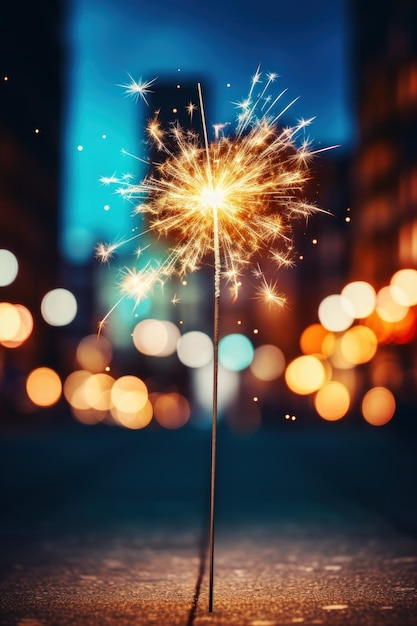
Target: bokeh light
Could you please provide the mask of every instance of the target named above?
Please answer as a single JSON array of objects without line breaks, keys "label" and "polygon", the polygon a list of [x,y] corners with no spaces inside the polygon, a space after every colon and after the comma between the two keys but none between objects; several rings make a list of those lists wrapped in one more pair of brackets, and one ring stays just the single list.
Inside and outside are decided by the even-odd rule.
[{"label": "bokeh light", "polygon": [[209,363],[213,356],[213,344],[211,338],[206,334],[200,331],[190,331],[180,337],[177,343],[177,354],[180,361],[189,368],[198,368],[203,367]]},{"label": "bokeh light", "polygon": [[0,287],[10,285],[15,279],[17,275],[18,271],[18,262],[16,256],[10,251],[6,249],[0,249]]},{"label": "bokeh light", "polygon": [[137,430],[144,428],[151,422],[153,415],[153,407],[148,397],[140,410],[136,411],[124,411],[114,406],[111,408],[110,412],[116,423],[126,428]]},{"label": "bokeh light", "polygon": [[394,323],[400,321],[405,318],[408,312],[409,308],[404,302],[405,295],[401,288],[392,285],[388,285],[381,288],[377,293],[376,308],[376,312],[381,319],[387,322]]},{"label": "bokeh light", "polygon": [[[194,396],[197,402],[204,411],[212,412],[213,394],[213,362],[202,367],[192,369],[192,387]],[[239,385],[240,377],[237,372],[226,369],[219,363],[218,380],[218,407],[219,413],[235,401],[239,391]],[[196,419],[200,418],[197,414]]]},{"label": "bokeh light", "polygon": [[[383,320],[376,311],[369,317],[364,320],[364,324],[368,327],[372,329],[376,336],[379,344],[400,343],[407,343],[416,338],[417,332],[416,316],[413,309],[408,309],[406,315],[401,319],[395,322]],[[393,305],[396,307],[402,305]]]},{"label": "bokeh light", "polygon": [[355,316],[353,307],[349,299],[344,296],[337,294],[332,294],[323,299],[320,304],[318,310],[318,316],[321,323],[327,330],[335,332],[340,332],[345,330],[351,326]]},{"label": "bokeh light", "polygon": [[333,334],[323,327],[323,325],[319,323],[314,323],[305,328],[300,337],[300,348],[304,354],[311,354],[324,353],[323,345],[325,341],[329,336],[333,338]]},{"label": "bokeh light", "polygon": [[113,377],[108,374],[102,373],[96,373],[85,379],[83,383],[83,391],[86,400],[90,408],[100,411],[108,411],[112,407],[111,390],[115,381]]},{"label": "bokeh light", "polygon": [[356,365],[368,362],[375,356],[377,350],[378,344],[377,338],[374,332],[369,328],[365,326],[354,326],[346,331],[340,341],[340,346],[343,357],[350,363]]},{"label": "bokeh light", "polygon": [[19,333],[21,322],[19,312],[16,306],[8,302],[0,302],[0,342],[3,343],[9,341],[13,341],[15,336]]},{"label": "bokeh light", "polygon": [[52,326],[64,326],[70,324],[74,319],[77,313],[77,302],[75,297],[69,290],[61,288],[50,290],[43,298],[41,304],[41,312],[42,316],[47,323]]},{"label": "bokeh light", "polygon": [[348,411],[350,406],[350,395],[348,390],[341,382],[335,381],[329,381],[320,388],[315,396],[314,403],[316,411],[324,420],[331,421],[336,421],[344,417]]},{"label": "bokeh light", "polygon": [[341,295],[349,300],[353,310],[353,316],[357,319],[363,319],[370,315],[375,308],[376,302],[376,292],[372,285],[364,281],[354,281],[348,284],[341,290]]},{"label": "bokeh light", "polygon": [[88,370],[93,373],[97,373],[104,370],[106,366],[110,364],[112,356],[112,346],[108,339],[102,335],[89,335],[80,340],[76,349],[76,356],[78,363],[82,369]]},{"label": "bokeh light", "polygon": [[233,334],[230,334],[222,338],[219,343],[219,361],[225,368],[234,371],[240,371],[248,367],[251,363],[254,357],[254,348],[252,342],[244,335],[237,333]]},{"label": "bokeh light", "polygon": [[396,408],[396,402],[393,393],[388,389],[384,387],[374,387],[366,392],[363,398],[361,406],[362,414],[365,420],[370,424],[376,426],[382,426],[389,422],[394,416]]},{"label": "bokeh light", "polygon": [[339,348],[339,343],[340,337],[332,332],[328,331],[324,338],[322,342],[320,353],[327,357],[333,357],[337,352]]},{"label": "bokeh light", "polygon": [[91,408],[85,392],[85,382],[93,375],[88,370],[77,370],[68,375],[64,382],[63,389],[64,397],[72,408],[81,411],[87,410]]},{"label": "bokeh light", "polygon": [[138,351],[145,355],[161,357],[168,356],[175,352],[180,335],[180,331],[176,325],[169,321],[162,321],[154,319],[145,319],[136,324],[132,336],[134,345]]},{"label": "bokeh light", "polygon": [[392,340],[393,324],[385,321],[380,317],[375,310],[369,317],[364,320],[364,324],[372,330],[377,338],[379,344],[383,344]]},{"label": "bokeh light", "polygon": [[306,395],[315,392],[325,383],[326,377],[326,371],[320,359],[312,355],[303,355],[290,362],[285,371],[285,380],[290,390],[300,395]]},{"label": "bokeh light", "polygon": [[172,393],[164,393],[158,394],[153,407],[155,420],[163,427],[169,429],[176,429],[181,427],[187,423],[190,417],[190,406],[186,398],[182,395],[173,391]]},{"label": "bokeh light", "polygon": [[32,314],[25,306],[18,304],[14,305],[14,306],[19,315],[20,319],[20,324],[18,329],[16,333],[14,334],[12,339],[8,340],[1,341],[3,346],[9,348],[16,348],[20,346],[28,339],[32,332],[34,323]]},{"label": "bokeh light", "polygon": [[41,407],[46,407],[51,406],[57,403],[62,393],[62,384],[59,376],[53,369],[46,367],[40,367],[33,370],[28,376],[26,380],[26,391],[28,396],[33,403]]},{"label": "bokeh light", "polygon": [[81,423],[90,425],[98,423],[102,421],[109,415],[109,411],[113,406],[111,395],[111,389],[114,383],[114,379],[108,374],[101,373],[93,374],[86,370],[76,370],[67,377],[64,383],[63,390],[64,396],[71,407],[71,411],[76,419]]},{"label": "bokeh light", "polygon": [[405,317],[401,320],[392,325],[392,338],[393,342],[400,344],[409,343],[413,341],[417,338],[417,318],[415,309],[411,307],[408,311]]},{"label": "bokeh light", "polygon": [[111,398],[113,406],[119,411],[125,413],[135,413],[140,411],[145,405],[148,399],[148,391],[145,383],[138,377],[130,375],[126,375],[117,379],[114,383],[111,390]]},{"label": "bokeh light", "polygon": [[10,304],[10,302],[0,302],[0,344],[6,348],[17,348],[29,338],[33,329],[33,320],[32,313],[22,304]]},{"label": "bokeh light", "polygon": [[417,270],[413,269],[401,269],[394,274],[391,279],[390,284],[400,289],[402,293],[402,298],[399,303],[408,306],[413,306],[417,304]]},{"label": "bokeh light", "polygon": [[285,358],[283,353],[276,345],[263,345],[255,349],[253,360],[250,366],[251,371],[258,380],[270,381],[279,377],[283,372],[285,368]]}]

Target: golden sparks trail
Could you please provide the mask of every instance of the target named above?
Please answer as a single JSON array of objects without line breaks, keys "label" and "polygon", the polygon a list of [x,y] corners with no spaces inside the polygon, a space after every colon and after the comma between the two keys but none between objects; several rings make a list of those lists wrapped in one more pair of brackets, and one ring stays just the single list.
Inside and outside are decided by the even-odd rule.
[{"label": "golden sparks trail", "polygon": [[[156,113],[146,126],[149,140],[163,157],[162,163],[154,164],[150,173],[137,185],[122,177],[102,177],[102,183],[119,183],[118,192],[136,203],[134,213],[148,218],[148,231],[166,239],[169,250],[166,260],[160,264],[151,263],[140,269],[125,269],[121,284],[121,298],[130,297],[138,304],[157,283],[162,284],[175,275],[180,277],[197,270],[202,263],[213,258],[217,249],[216,270],[229,283],[233,296],[237,297],[242,271],[253,263],[255,258],[270,257],[278,266],[291,264],[293,245],[291,222],[296,218],[306,218],[319,209],[304,198],[303,189],[309,178],[309,164],[312,156],[328,148],[312,151],[309,141],[298,137],[313,120],[301,120],[293,127],[279,127],[279,119],[295,100],[283,108],[277,116],[272,113],[285,91],[273,99],[268,92],[277,75],[268,73],[264,85],[259,68],[252,79],[248,97],[236,105],[238,109],[236,128],[224,136],[220,132],[227,125],[216,125],[216,140],[208,142],[201,99],[199,105],[204,131],[203,137],[174,123],[167,129],[162,128]],[[264,294],[268,301],[279,303],[283,301],[272,283],[267,284],[264,277],[257,294]],[[153,82],[140,83],[132,80],[132,84],[124,85],[128,94],[145,96]],[[103,262],[124,242],[97,245],[96,254]],[[197,105],[190,103],[187,108],[191,117],[197,109]]]}]

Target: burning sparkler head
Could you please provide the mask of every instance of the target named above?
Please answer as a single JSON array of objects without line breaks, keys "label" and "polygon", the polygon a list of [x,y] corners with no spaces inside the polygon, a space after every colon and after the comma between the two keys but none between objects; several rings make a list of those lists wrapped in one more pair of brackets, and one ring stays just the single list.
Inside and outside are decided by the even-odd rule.
[{"label": "burning sparkler head", "polygon": [[[268,86],[275,81],[276,75],[268,74],[266,84],[262,87],[260,70],[253,78],[248,97],[238,105],[239,113],[235,131],[209,142],[206,133],[203,137],[174,123],[169,129],[163,129],[156,113],[147,126],[148,137],[163,158],[138,185],[121,179],[120,193],[136,201],[135,214],[148,217],[150,231],[167,239],[169,250],[166,261],[157,267],[149,267],[141,271],[140,290],[142,294],[144,279],[147,286],[156,281],[164,282],[169,277],[195,271],[211,255],[216,254],[217,269],[231,283],[233,294],[237,295],[241,272],[261,255],[270,257],[279,265],[291,263],[293,246],[291,221],[295,218],[306,218],[318,209],[303,198],[304,188],[310,177],[309,168],[310,157],[319,151],[312,151],[307,140],[297,137],[312,120],[302,120],[292,127],[279,127],[279,120],[290,104],[277,115],[271,113],[284,91],[274,101],[267,93]],[[122,290],[139,300],[132,274],[128,272]],[[266,285],[264,275],[261,292],[267,294],[269,301],[281,302],[272,285]],[[102,259],[108,258],[106,247],[97,248]],[[200,110],[205,128],[201,90]],[[195,114],[196,107],[189,104],[190,111]],[[259,86],[260,94],[254,94]]]},{"label": "burning sparkler head", "polygon": [[129,185],[126,192],[143,197],[134,212],[150,216],[150,229],[174,242],[172,253],[179,263],[172,269],[180,274],[194,270],[203,259],[214,251],[213,224],[214,212],[218,222],[222,269],[224,274],[237,276],[256,253],[266,252],[280,264],[289,262],[292,248],[290,221],[295,217],[306,217],[316,209],[302,197],[303,187],[309,177],[305,148],[298,151],[293,138],[294,131],[280,130],[276,124],[263,119],[242,133],[211,142],[206,147],[198,145],[196,136],[176,126],[170,131],[170,139],[175,141],[177,151],[171,154],[137,187]]}]

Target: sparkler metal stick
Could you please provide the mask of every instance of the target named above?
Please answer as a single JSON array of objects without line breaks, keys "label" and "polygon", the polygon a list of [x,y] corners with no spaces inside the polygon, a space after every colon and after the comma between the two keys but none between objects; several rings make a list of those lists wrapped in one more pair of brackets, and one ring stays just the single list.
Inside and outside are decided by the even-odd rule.
[{"label": "sparkler metal stick", "polygon": [[209,544],[209,590],[208,611],[212,613],[213,609],[214,581],[214,545],[215,523],[215,496],[216,474],[217,427],[218,389],[218,354],[219,332],[219,315],[220,293],[215,293],[214,302],[214,317],[213,340],[214,347],[213,352],[213,398],[212,421],[211,454],[211,476],[210,499],[210,521]]},{"label": "sparkler metal stick", "polygon": [[[214,307],[213,330],[213,391],[211,445],[211,468],[210,501],[209,546],[209,590],[208,611],[213,612],[214,578],[214,550],[215,528],[215,497],[216,475],[217,437],[218,390],[218,355],[219,333],[220,305],[220,281],[221,265],[219,231],[217,207],[214,203],[212,208],[213,216],[213,239],[214,261]],[[204,138],[204,145],[206,152],[210,183],[212,179],[206,122],[201,84],[198,82],[198,91]]]}]

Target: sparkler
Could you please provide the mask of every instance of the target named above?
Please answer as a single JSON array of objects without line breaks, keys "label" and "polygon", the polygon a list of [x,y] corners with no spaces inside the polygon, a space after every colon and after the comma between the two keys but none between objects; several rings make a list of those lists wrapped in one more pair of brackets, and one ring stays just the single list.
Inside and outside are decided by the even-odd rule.
[{"label": "sparkler", "polygon": [[[174,123],[169,129],[162,128],[157,111],[147,125],[148,139],[164,157],[138,185],[123,177],[103,177],[102,183],[119,182],[118,192],[136,203],[133,214],[148,217],[149,227],[147,231],[172,242],[165,261],[159,264],[150,262],[142,269],[125,269],[121,284],[121,298],[132,297],[138,305],[156,284],[163,285],[168,279],[195,271],[209,258],[214,259],[213,390],[209,558],[210,566],[209,595],[209,612],[213,609],[214,518],[216,462],[218,361],[220,295],[222,278],[228,283],[233,297],[237,298],[243,271],[251,266],[255,258],[267,255],[279,266],[291,265],[293,248],[292,223],[294,219],[306,219],[319,209],[303,197],[303,188],[310,177],[309,164],[314,154],[331,148],[313,150],[308,139],[303,138],[303,130],[315,119],[301,120],[292,127],[279,127],[279,121],[295,99],[274,115],[275,108],[284,95],[285,89],[274,98],[268,93],[276,79],[276,74],[268,74],[264,83],[259,67],[252,79],[248,95],[243,101],[235,103],[238,113],[235,131],[226,134],[227,124],[215,125],[215,141],[209,141],[205,118],[202,88],[198,83],[198,106],[191,102],[186,106],[191,118],[199,107],[203,128],[203,137]],[[284,299],[277,291],[275,283],[269,283],[256,262],[261,283],[257,294],[268,302],[283,305]],[[145,95],[154,81],[143,82],[133,80],[129,85],[123,85],[128,93],[147,102]],[[95,252],[101,260],[106,261],[120,244],[99,244]],[[100,323],[104,324],[116,304]]]}]

